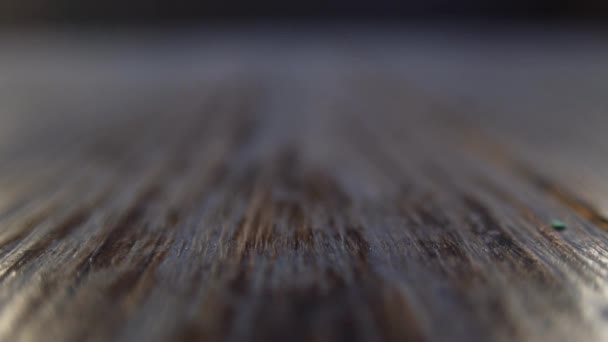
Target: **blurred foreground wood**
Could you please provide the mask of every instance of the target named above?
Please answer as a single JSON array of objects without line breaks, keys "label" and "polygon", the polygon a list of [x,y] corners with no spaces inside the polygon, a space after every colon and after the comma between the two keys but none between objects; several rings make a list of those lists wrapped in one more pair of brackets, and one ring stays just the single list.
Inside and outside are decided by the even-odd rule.
[{"label": "blurred foreground wood", "polygon": [[[605,89],[607,52],[593,45],[572,47],[560,41],[549,44],[495,45],[438,39],[437,45],[415,37],[394,42],[345,43],[340,37],[315,43],[279,39],[255,42],[205,36],[199,39],[153,42],[65,40],[2,39],[0,92],[0,339],[4,341],[274,341],[390,340],[433,341],[606,341],[608,325],[608,140]],[[550,223],[561,220],[567,228],[558,231]]]}]

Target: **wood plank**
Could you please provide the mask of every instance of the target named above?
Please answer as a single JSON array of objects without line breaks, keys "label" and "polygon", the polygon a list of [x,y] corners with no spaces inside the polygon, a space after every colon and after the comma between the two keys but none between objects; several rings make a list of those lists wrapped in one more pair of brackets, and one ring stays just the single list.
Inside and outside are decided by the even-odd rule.
[{"label": "wood plank", "polygon": [[[450,340],[603,341],[608,335],[608,268],[606,196],[605,116],[599,112],[607,106],[601,91],[608,59],[585,64],[585,55],[564,53],[572,47],[561,41],[541,48],[523,44],[514,56],[478,61],[470,51],[491,56],[497,48],[463,39],[451,42],[435,37],[420,47],[417,35],[379,42],[372,35],[350,44],[317,37],[295,43],[275,37],[247,43],[232,36],[220,38],[225,43],[206,54],[220,39],[212,35],[180,41],[86,41],[46,37],[47,46],[3,38],[9,52],[1,54],[0,179],[0,339],[8,341],[146,340],[151,341],[242,340],[389,340],[438,341]],[[565,222],[564,231],[551,227],[554,220]],[[497,51],[514,47],[506,38]],[[594,57],[607,52],[596,48]]]}]

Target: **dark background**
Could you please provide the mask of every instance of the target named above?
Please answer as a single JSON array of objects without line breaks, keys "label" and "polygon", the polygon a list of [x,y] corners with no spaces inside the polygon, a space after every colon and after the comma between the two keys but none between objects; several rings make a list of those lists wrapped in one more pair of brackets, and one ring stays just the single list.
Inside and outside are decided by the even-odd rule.
[{"label": "dark background", "polygon": [[179,1],[159,0],[142,0],[126,1],[114,0],[92,1],[66,0],[2,0],[0,4],[0,25],[7,26],[163,26],[214,24],[235,24],[252,22],[273,23],[278,21],[301,22],[376,22],[403,23],[425,21],[516,21],[540,23],[544,22],[603,23],[608,17],[608,1],[596,0],[557,0],[553,1],[497,0],[421,0],[409,1],[387,0],[261,0],[219,0],[205,1],[183,0]]}]

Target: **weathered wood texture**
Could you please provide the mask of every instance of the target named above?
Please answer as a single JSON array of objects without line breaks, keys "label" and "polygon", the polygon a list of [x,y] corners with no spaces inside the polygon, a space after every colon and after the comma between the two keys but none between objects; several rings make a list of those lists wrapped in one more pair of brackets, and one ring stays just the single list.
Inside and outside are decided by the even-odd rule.
[{"label": "weathered wood texture", "polygon": [[[310,40],[276,38],[251,42],[228,37],[154,41],[73,41],[51,37],[30,42],[3,37],[0,90],[0,339],[4,341],[197,341],[252,340],[573,341],[605,341],[608,336],[608,182],[606,90],[608,56],[602,44],[553,42],[540,46],[507,40],[501,44],[412,36],[386,41],[346,42],[341,38]],[[551,228],[551,220],[562,220],[568,227],[561,232]]]}]

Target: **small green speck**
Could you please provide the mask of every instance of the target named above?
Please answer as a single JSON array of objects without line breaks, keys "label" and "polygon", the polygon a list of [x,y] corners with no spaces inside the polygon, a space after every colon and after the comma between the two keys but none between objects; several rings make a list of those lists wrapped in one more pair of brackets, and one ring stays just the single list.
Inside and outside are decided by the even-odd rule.
[{"label": "small green speck", "polygon": [[565,230],[566,228],[566,224],[563,222],[559,220],[553,220],[551,223],[551,227],[556,230],[559,231]]}]

